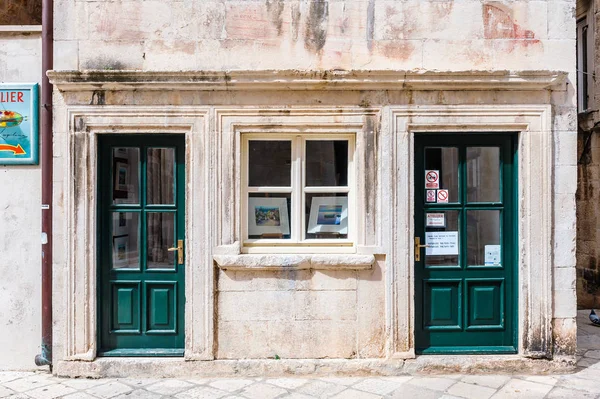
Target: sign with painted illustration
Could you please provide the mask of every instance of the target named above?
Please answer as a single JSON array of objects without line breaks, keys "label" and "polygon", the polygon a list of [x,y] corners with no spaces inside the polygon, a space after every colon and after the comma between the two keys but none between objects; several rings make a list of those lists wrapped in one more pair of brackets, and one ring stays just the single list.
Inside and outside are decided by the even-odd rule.
[{"label": "sign with painted illustration", "polygon": [[38,141],[39,133],[38,110],[38,84],[0,84],[0,165],[21,164],[38,164]]}]

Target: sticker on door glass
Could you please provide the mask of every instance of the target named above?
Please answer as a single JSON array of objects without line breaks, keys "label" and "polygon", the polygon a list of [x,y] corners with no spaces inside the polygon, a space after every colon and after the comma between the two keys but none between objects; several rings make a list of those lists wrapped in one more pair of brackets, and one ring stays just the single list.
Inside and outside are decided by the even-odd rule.
[{"label": "sticker on door glass", "polygon": [[426,190],[426,202],[436,202],[437,194],[436,195],[436,190]]},{"label": "sticker on door glass", "polygon": [[425,188],[428,189],[438,189],[439,187],[439,170],[426,170],[425,173]]},{"label": "sticker on door glass", "polygon": [[445,219],[445,214],[443,213],[427,213],[426,216],[426,227],[443,228],[447,227],[446,226]]},{"label": "sticker on door glass", "polygon": [[501,245],[485,245],[484,249],[485,253],[485,266],[500,266],[501,262]]},{"label": "sticker on door glass", "polygon": [[447,189],[442,189],[444,190],[437,190],[437,202],[440,203],[447,203],[450,201],[448,200],[449,194]]},{"label": "sticker on door glass", "polygon": [[447,231],[445,232],[425,232],[426,246],[426,256],[437,255],[459,255],[458,232],[456,231]]}]

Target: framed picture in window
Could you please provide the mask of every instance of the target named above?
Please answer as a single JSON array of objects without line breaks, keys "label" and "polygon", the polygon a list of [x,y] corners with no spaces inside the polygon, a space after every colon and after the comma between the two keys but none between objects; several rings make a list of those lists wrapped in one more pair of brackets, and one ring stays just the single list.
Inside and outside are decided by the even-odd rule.
[{"label": "framed picture in window", "polygon": [[118,158],[114,158],[113,165],[113,175],[114,179],[113,194],[113,199],[126,199],[128,196],[128,185],[130,176],[129,175],[129,165],[127,159]]},{"label": "framed picture in window", "polygon": [[290,235],[290,227],[288,213],[287,202],[286,198],[268,198],[250,197],[248,200],[248,235],[254,235],[273,234]]},{"label": "framed picture in window", "polygon": [[114,212],[113,215],[113,236],[120,236],[129,234],[129,220],[133,216],[124,212]]},{"label": "framed picture in window", "polygon": [[127,191],[128,187],[127,185],[129,178],[129,165],[123,162],[116,162],[115,177],[115,191]]},{"label": "framed picture in window", "polygon": [[312,197],[308,227],[307,232],[311,234],[326,233],[336,233],[343,235],[348,233],[348,197],[338,197]]},{"label": "framed picture in window", "polygon": [[118,268],[127,267],[129,263],[129,235],[124,235],[122,236],[117,236],[113,237],[113,268]]}]

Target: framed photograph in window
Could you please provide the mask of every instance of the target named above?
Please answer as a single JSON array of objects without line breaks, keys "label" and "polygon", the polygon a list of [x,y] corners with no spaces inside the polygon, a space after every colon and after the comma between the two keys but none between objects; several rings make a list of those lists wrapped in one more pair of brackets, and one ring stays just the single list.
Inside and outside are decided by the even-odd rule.
[{"label": "framed photograph in window", "polygon": [[338,233],[342,235],[348,233],[348,197],[312,197],[308,227],[307,232],[311,234],[326,233]]},{"label": "framed photograph in window", "polygon": [[113,189],[113,199],[128,199],[128,185],[130,176],[129,175],[129,165],[127,159],[119,158],[113,158],[113,178],[114,182]]},{"label": "framed photograph in window", "polygon": [[113,268],[127,267],[129,263],[129,235],[125,235],[121,236],[113,236]]},{"label": "framed photograph in window", "polygon": [[288,213],[287,202],[286,198],[270,198],[250,197],[248,200],[248,235],[277,234],[290,235],[290,227]]},{"label": "framed photograph in window", "polygon": [[127,191],[128,187],[127,183],[129,179],[129,164],[122,162],[115,162],[115,191]]},{"label": "framed photograph in window", "polygon": [[129,234],[129,221],[133,215],[122,212],[114,212],[113,215],[113,236],[120,236]]}]

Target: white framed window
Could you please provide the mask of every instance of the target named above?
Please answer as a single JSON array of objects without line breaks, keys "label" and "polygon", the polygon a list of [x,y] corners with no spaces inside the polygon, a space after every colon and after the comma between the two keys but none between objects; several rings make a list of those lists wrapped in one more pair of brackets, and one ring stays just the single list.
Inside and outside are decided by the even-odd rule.
[{"label": "white framed window", "polygon": [[355,182],[355,134],[243,133],[242,137],[241,210],[242,216],[241,221],[243,242],[242,251],[246,253],[287,252],[350,252],[354,249],[356,237]]},{"label": "white framed window", "polygon": [[590,30],[587,18],[583,18],[577,21],[577,56],[576,60],[577,66],[577,108],[578,112],[586,112],[589,108],[590,86],[593,81],[591,78],[590,57],[591,52],[589,36]]}]

